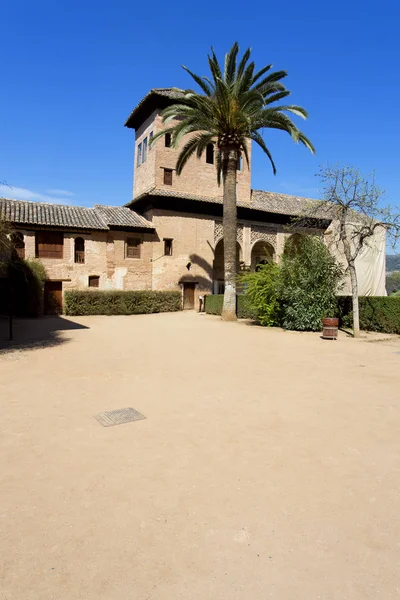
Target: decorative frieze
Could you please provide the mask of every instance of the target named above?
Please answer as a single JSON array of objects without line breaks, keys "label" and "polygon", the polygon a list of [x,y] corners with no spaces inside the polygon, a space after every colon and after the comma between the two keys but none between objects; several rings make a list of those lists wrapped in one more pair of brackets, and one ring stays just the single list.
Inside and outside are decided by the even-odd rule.
[{"label": "decorative frieze", "polygon": [[[214,224],[214,243],[217,244],[223,237],[223,226],[222,221],[215,221]],[[237,229],[237,238],[238,242],[242,244],[243,242],[243,224],[239,223],[238,222]]]}]

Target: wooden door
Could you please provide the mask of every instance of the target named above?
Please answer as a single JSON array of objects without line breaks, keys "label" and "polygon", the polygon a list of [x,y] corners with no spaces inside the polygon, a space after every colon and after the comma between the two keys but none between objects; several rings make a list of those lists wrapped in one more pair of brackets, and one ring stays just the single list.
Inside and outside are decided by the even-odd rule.
[{"label": "wooden door", "polygon": [[195,284],[193,283],[184,283],[183,296],[183,309],[185,310],[194,309],[194,300]]},{"label": "wooden door", "polygon": [[62,282],[50,281],[46,281],[44,289],[44,314],[48,315],[61,314],[63,309],[62,294]]}]

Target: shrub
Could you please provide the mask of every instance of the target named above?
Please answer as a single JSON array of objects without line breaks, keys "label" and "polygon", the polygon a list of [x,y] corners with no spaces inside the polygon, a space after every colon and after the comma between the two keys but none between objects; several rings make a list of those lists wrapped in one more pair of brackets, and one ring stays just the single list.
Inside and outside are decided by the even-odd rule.
[{"label": "shrub", "polygon": [[[391,296],[389,297],[359,297],[360,328],[367,331],[373,331],[385,333],[393,333],[400,334],[400,296]],[[350,296],[337,297],[338,314],[341,324],[346,327],[352,327],[352,300]]]},{"label": "shrub", "polygon": [[36,317],[43,313],[43,291],[46,274],[43,264],[37,260],[25,259],[27,260],[14,260],[9,263],[8,268],[8,274],[12,290],[12,308],[14,316],[31,317]]},{"label": "shrub", "polygon": [[181,293],[177,291],[168,292],[160,291],[91,291],[67,290],[64,295],[64,310],[66,315],[76,316],[79,315],[120,315],[143,314],[178,311],[182,309],[181,302]]},{"label": "shrub", "polygon": [[323,317],[333,316],[337,310],[336,293],[343,278],[343,271],[322,241],[316,236],[305,236],[292,244],[288,244],[282,259],[280,282],[280,298],[282,309],[282,324],[284,328],[295,330],[308,330],[317,331],[321,329],[321,321]]},{"label": "shrub", "polygon": [[[237,295],[237,314],[238,318],[249,319],[256,319],[256,314],[253,307],[250,304],[246,296],[242,295]],[[213,295],[205,295],[205,311],[207,314],[218,315],[222,315],[223,299],[223,294],[218,295],[217,294]]]},{"label": "shrub", "polygon": [[274,264],[266,264],[259,267],[257,271],[240,276],[240,281],[243,285],[245,290],[245,294],[244,298],[249,308],[257,318],[261,325],[266,326],[280,325],[281,315],[281,309],[279,296],[280,292],[280,269],[278,265]]}]

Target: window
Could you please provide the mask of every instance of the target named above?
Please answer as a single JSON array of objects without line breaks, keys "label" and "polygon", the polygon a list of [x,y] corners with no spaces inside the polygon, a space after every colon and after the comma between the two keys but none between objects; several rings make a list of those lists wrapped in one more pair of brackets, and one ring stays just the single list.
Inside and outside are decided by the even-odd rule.
[{"label": "window", "polygon": [[152,148],[153,134],[153,133],[154,132],[150,132],[149,137],[149,150],[153,149]]},{"label": "window", "polygon": [[89,276],[88,280],[89,286],[90,287],[95,288],[99,288],[99,284],[100,278],[99,276]]},{"label": "window", "polygon": [[85,242],[83,238],[79,237],[76,237],[74,243],[74,262],[78,264],[84,264],[85,260]]},{"label": "window", "polygon": [[171,135],[172,134],[168,133],[166,134],[165,135],[165,147],[170,148],[171,146]]},{"label": "window", "polygon": [[19,232],[16,232],[11,235],[12,252],[16,258],[23,260],[25,257],[25,245],[24,238],[23,234]]},{"label": "window", "polygon": [[237,170],[240,171],[242,170],[242,156],[243,155],[239,154],[237,160]]},{"label": "window", "polygon": [[214,145],[215,144],[211,143],[207,145],[206,150],[206,163],[210,164],[214,164]]},{"label": "window", "polygon": [[36,258],[48,258],[63,259],[63,233],[55,232],[44,232],[37,232],[35,238],[36,254]]},{"label": "window", "polygon": [[141,239],[137,238],[128,238],[126,242],[126,258],[140,258],[141,256]]},{"label": "window", "polygon": [[167,185],[172,185],[172,176],[173,170],[171,169],[164,169],[164,184]]},{"label": "window", "polygon": [[146,137],[143,142],[142,157],[142,162],[143,164],[146,160],[147,156],[147,150],[148,142],[147,137]]},{"label": "window", "polygon": [[164,255],[167,256],[172,256],[173,250],[173,239],[168,238],[164,238]]},{"label": "window", "polygon": [[139,166],[141,164],[142,160],[142,146],[141,142],[138,146],[137,151],[137,166]]}]

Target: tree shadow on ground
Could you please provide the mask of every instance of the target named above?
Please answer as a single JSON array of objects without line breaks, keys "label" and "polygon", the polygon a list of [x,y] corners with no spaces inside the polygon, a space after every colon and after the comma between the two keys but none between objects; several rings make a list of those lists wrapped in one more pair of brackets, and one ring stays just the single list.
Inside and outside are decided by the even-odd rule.
[{"label": "tree shadow on ground", "polygon": [[0,355],[15,350],[30,350],[56,346],[68,342],[69,338],[63,336],[60,332],[64,331],[82,329],[89,329],[88,327],[56,315],[37,318],[13,318],[13,339],[9,340],[9,325],[8,318],[4,317],[0,317]]}]

